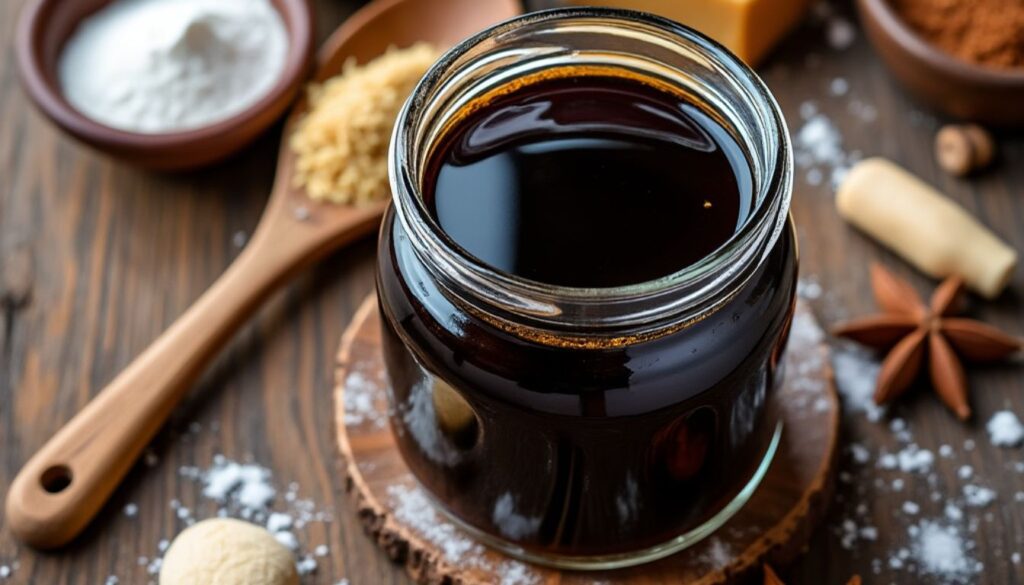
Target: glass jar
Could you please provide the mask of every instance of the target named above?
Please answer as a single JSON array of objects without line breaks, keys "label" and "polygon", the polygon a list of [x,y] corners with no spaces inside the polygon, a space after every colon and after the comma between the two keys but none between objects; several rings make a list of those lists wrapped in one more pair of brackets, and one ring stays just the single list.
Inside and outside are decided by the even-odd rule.
[{"label": "glass jar", "polygon": [[[777,103],[754,73],[720,45],[679,24],[642,13],[585,7],[534,13],[503,23],[467,40],[445,54],[419,84],[397,120],[389,161],[394,201],[384,220],[379,242],[377,285],[383,324],[383,347],[390,384],[391,423],[399,449],[416,479],[446,514],[485,543],[524,560],[570,569],[603,569],[637,564],[672,554],[710,534],[741,508],[766,473],[780,440],[781,427],[767,400],[781,377],[778,367],[794,305],[797,270],[796,238],[788,213],[792,186],[792,154],[785,124]],[[589,289],[547,285],[495,269],[466,252],[444,233],[425,205],[422,191],[428,158],[454,120],[479,97],[552,68],[629,72],[675,88],[727,129],[746,152],[752,177],[753,211],[730,239],[702,260],[662,279],[620,287]]]}]

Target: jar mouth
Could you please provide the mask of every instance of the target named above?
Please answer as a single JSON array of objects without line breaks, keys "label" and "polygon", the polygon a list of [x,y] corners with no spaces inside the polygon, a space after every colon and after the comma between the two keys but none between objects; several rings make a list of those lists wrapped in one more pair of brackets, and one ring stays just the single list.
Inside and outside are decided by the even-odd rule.
[{"label": "jar mouth", "polygon": [[[646,13],[618,9],[589,7],[546,10],[510,19],[465,40],[443,54],[420,81],[400,113],[390,145],[389,170],[396,215],[405,234],[420,245],[421,257],[439,280],[446,290],[471,288],[479,293],[462,299],[485,310],[531,317],[547,324],[584,327],[617,326],[705,310],[726,299],[748,279],[785,228],[792,192],[792,153],[787,127],[779,105],[759,77],[721,44],[679,23]],[[480,96],[530,74],[564,67],[618,69],[666,83],[692,97],[732,133],[746,153],[753,179],[753,205],[746,218],[729,239],[701,260],[657,279],[614,287],[590,288],[550,284],[525,278],[489,265],[459,245],[444,231],[426,205],[421,178],[434,148],[460,110]],[[643,43],[645,54],[625,47],[628,43]]]}]

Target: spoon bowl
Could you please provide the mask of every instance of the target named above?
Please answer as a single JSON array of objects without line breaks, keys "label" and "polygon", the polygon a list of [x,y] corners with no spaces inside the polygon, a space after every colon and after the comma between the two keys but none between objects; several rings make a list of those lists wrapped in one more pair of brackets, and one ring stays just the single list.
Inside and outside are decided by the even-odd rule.
[{"label": "spoon bowl", "polygon": [[[267,296],[301,268],[377,228],[387,201],[360,206],[312,202],[293,182],[295,158],[288,145],[289,134],[308,109],[305,100],[298,101],[286,124],[273,192],[252,239],[226,272],[160,337],[47,442],[22,468],[6,495],[6,519],[15,536],[37,548],[58,548],[73,539],[93,518],[203,369]],[[421,40],[444,48],[482,28],[520,13],[516,0],[377,0],[363,8],[337,30],[320,52],[314,80],[321,81],[339,73],[349,57],[365,63],[391,46],[405,47]]]}]

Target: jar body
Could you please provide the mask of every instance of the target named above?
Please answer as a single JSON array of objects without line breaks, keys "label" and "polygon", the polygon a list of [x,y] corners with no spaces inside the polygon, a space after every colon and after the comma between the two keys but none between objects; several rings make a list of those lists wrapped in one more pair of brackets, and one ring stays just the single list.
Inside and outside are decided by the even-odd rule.
[{"label": "jar body", "polygon": [[378,253],[378,290],[383,326],[383,346],[390,382],[391,424],[402,455],[420,484],[451,514],[468,526],[540,557],[612,557],[652,549],[701,527],[723,511],[749,485],[770,454],[777,429],[776,416],[765,407],[779,377],[778,364],[794,306],[797,263],[793,229],[786,230],[755,275],[725,305],[699,321],[655,339],[612,347],[566,348],[525,340],[496,327],[447,297],[432,280],[391,211],[382,228]]},{"label": "jar body", "polygon": [[[379,240],[377,284],[383,327],[383,349],[389,381],[390,418],[397,445],[414,476],[443,511],[480,539],[518,558],[570,569],[615,568],[666,556],[711,534],[746,502],[769,466],[782,432],[769,405],[794,306],[797,261],[795,233],[788,215],[792,184],[792,157],[786,128],[777,104],[754,73],[715,42],[680,25],[645,14],[593,8],[529,14],[479,34],[445,54],[421,82],[398,119],[388,158],[394,204],[385,216]],[[535,79],[564,74],[620,75],[641,80],[703,111],[738,143],[750,171],[746,187],[751,210],[730,238],[700,260],[657,280],[606,288],[574,288],[529,280],[487,264],[451,240],[428,210],[423,192],[431,154],[463,116],[507,88],[528,86]]]}]

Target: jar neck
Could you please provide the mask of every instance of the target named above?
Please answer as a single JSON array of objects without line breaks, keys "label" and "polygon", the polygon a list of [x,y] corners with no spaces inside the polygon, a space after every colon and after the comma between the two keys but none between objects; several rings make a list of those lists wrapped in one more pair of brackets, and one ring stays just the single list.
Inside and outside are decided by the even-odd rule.
[{"label": "jar neck", "polygon": [[[529,328],[566,335],[613,336],[651,333],[705,317],[732,298],[763,263],[785,227],[792,191],[792,156],[787,129],[779,107],[760,79],[731,53],[703,35],[674,22],[641,13],[607,9],[585,8],[544,11],[513,19],[470,38],[446,53],[420,82],[400,114],[391,144],[389,167],[396,216],[413,249],[445,294],[472,312],[516,329]],[[698,262],[658,280],[611,288],[575,288],[538,283],[496,269],[475,258],[448,237],[428,211],[422,192],[424,172],[434,147],[468,107],[512,83],[561,68],[640,77],[677,92],[706,110],[742,146],[750,165],[754,203],[751,215],[727,242]]]}]

